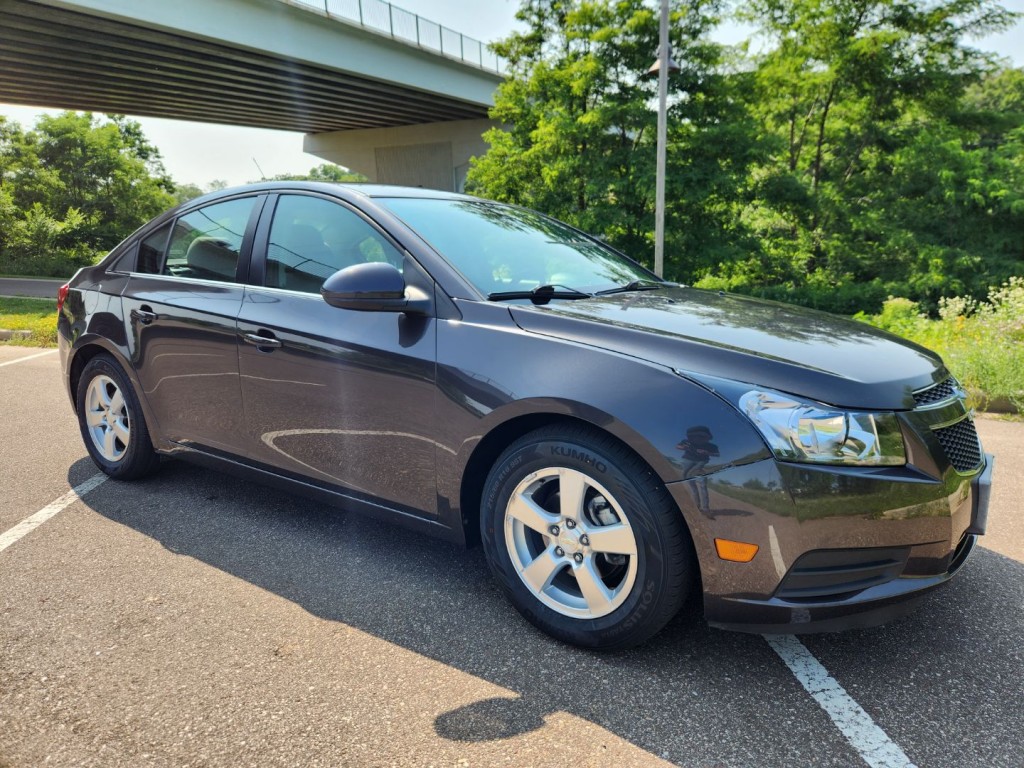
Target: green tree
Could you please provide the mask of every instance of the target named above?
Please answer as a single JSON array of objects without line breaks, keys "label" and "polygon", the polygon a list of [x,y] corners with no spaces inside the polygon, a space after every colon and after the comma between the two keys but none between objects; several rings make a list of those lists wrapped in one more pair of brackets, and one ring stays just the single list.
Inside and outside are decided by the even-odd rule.
[{"label": "green tree", "polygon": [[[640,0],[528,0],[516,15],[527,27],[493,46],[509,62],[509,78],[498,88],[491,116],[503,124],[484,135],[491,147],[471,168],[467,186],[489,197],[533,207],[592,232],[602,233],[610,242],[640,260],[649,262],[653,248],[653,204],[656,114],[652,106],[657,80],[644,75],[657,54],[658,26],[655,9]],[[753,160],[759,151],[753,124],[729,90],[743,86],[740,78],[721,75],[722,49],[707,38],[717,21],[720,4],[714,0],[681,0],[672,6],[671,46],[683,70],[670,76],[670,116],[666,275],[682,278],[742,251],[742,233],[731,224]]]},{"label": "green tree", "polygon": [[324,163],[310,169],[307,174],[280,174],[272,177],[267,181],[317,181],[341,183],[350,182],[364,182],[368,180],[364,175],[350,171],[336,164]]},{"label": "green tree", "polygon": [[[1015,227],[1016,180],[1009,155],[1001,158],[981,147],[982,129],[1002,135],[1017,122],[1002,113],[999,121],[990,118],[1014,89],[1002,81],[970,97],[994,65],[991,57],[966,45],[964,39],[1007,27],[1014,17],[991,0],[753,0],[742,7],[741,18],[757,27],[761,53],[754,58],[756,84],[749,107],[775,144],[769,160],[755,168],[756,196],[742,216],[762,247],[753,255],[721,266],[701,284],[750,291],[851,312],[864,305],[876,309],[888,293],[910,296],[934,308],[940,296],[968,292],[983,295],[988,285],[1004,276],[1008,227]],[[1003,230],[983,244],[977,242],[978,231]]]},{"label": "green tree", "polygon": [[40,116],[33,130],[25,132],[12,123],[0,123],[0,175],[4,198],[0,203],[0,270],[65,275],[103,254],[140,225],[173,204],[172,183],[164,171],[158,151],[145,138],[138,123],[117,115],[102,119],[87,113],[65,112],[56,116]]},{"label": "green tree", "polygon": [[199,185],[192,183],[176,183],[174,189],[173,195],[176,203],[181,204],[205,194],[205,191]]},{"label": "green tree", "polygon": [[[682,70],[670,77],[666,275],[708,287],[743,291],[848,313],[878,309],[887,295],[908,296],[933,311],[942,295],[985,295],[989,286],[1024,272],[1024,177],[1024,74],[967,45],[971,38],[1007,27],[1016,18],[993,0],[751,0],[736,11],[757,33],[734,53],[707,41],[722,8],[713,0],[678,0],[672,4],[671,45]],[[531,206],[607,237],[613,244],[646,262],[652,248],[654,171],[654,81],[640,76],[653,59],[658,35],[654,9],[637,0],[525,0],[518,15],[526,28],[494,46],[509,62],[510,76],[498,91],[492,115],[503,127],[488,132],[489,152],[474,162],[468,184],[486,196]]]}]

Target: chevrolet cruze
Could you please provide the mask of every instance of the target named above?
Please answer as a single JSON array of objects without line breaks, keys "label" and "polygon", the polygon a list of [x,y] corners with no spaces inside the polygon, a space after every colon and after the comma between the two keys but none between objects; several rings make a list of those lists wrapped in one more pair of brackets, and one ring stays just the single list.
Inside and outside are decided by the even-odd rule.
[{"label": "chevrolet cruze", "polygon": [[117,480],[135,480],[157,470],[163,457],[181,457],[463,544],[481,543],[496,581],[526,619],[558,639],[590,648],[617,649],[641,643],[662,628],[695,590],[702,594],[705,617],[714,626],[750,631],[790,633],[873,625],[901,613],[960,569],[985,526],[993,460],[982,452],[963,391],[934,353],[862,324],[819,312],[668,283],[593,237],[533,211],[457,194],[384,186],[280,182],[221,191],[184,204],[142,227],[94,267],[83,269],[59,292],[59,342],[64,376],[86,448],[100,469]]}]

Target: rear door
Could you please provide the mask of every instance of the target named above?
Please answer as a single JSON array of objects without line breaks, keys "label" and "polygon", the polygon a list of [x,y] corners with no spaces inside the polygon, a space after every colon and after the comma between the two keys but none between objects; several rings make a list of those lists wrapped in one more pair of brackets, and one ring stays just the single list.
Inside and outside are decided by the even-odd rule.
[{"label": "rear door", "polygon": [[239,383],[236,321],[245,291],[238,277],[247,273],[253,232],[264,197],[251,195],[212,203],[184,214],[148,236],[141,242],[135,268],[122,295],[131,355],[146,399],[158,423],[156,427],[163,438],[231,453],[244,452],[245,431]]},{"label": "rear door", "polygon": [[284,193],[266,205],[273,215],[263,215],[253,257],[253,285],[247,287],[238,322],[241,345],[239,361],[247,428],[259,460],[293,474],[342,489],[363,500],[385,500],[390,507],[435,516],[435,318],[394,313],[344,310],[329,306],[318,293],[324,280],[340,268],[365,261],[388,261],[405,270],[406,279],[433,291],[433,284],[391,239],[358,212],[329,197]]}]

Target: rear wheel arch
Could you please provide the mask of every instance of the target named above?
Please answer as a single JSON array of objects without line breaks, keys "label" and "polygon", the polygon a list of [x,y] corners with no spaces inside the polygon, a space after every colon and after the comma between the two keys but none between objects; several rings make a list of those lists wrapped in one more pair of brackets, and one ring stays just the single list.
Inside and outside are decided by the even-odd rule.
[{"label": "rear wheel arch", "polygon": [[156,443],[157,439],[156,420],[150,412],[139,382],[132,367],[114,345],[102,343],[98,336],[95,340],[90,340],[74,350],[68,368],[69,389],[73,407],[77,414],[77,393],[82,374],[88,364],[92,359],[101,354],[108,355],[124,374],[135,391],[149,432]]},{"label": "rear wheel arch", "polygon": [[74,393],[79,426],[83,441],[91,457],[99,469],[109,476],[121,480],[133,480],[152,474],[160,467],[160,456],[155,452],[135,385],[122,364],[110,352],[95,344],[96,351],[89,349],[87,361],[84,356]]},{"label": "rear wheel arch", "polygon": [[74,408],[77,413],[77,400],[76,396],[83,371],[88,363],[99,354],[110,354],[109,350],[102,345],[93,343],[89,343],[76,350],[71,360],[69,371],[69,384]]}]

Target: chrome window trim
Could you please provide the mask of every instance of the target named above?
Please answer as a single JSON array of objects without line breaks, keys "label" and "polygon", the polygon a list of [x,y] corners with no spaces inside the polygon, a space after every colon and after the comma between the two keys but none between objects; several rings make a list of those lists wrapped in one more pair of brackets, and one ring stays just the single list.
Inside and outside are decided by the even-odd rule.
[{"label": "chrome window trim", "polygon": [[127,276],[149,279],[155,279],[186,283],[197,283],[205,285],[226,286],[235,286],[241,288],[247,287],[247,283],[238,282],[237,280],[227,281],[222,280],[218,281],[199,278],[149,273],[129,272]]}]

